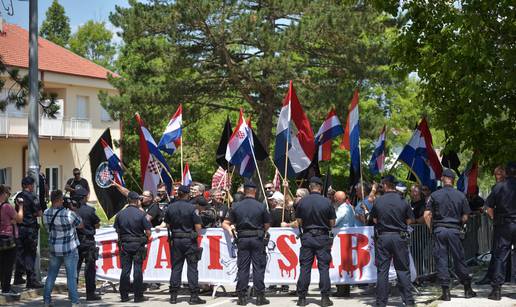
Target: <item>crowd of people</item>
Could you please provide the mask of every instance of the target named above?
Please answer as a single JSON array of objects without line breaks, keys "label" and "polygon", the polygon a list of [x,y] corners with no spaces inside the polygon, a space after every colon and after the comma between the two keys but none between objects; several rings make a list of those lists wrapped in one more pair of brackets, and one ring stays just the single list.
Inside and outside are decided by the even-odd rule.
[{"label": "crowd of people", "polygon": [[[253,285],[258,305],[268,304],[263,279],[265,270],[264,245],[269,227],[297,227],[301,233],[300,274],[297,285],[298,306],[305,306],[313,258],[317,257],[320,274],[321,306],[331,306],[328,269],[331,259],[331,230],[335,227],[374,226],[377,274],[376,306],[386,306],[390,291],[388,277],[389,266],[393,259],[403,300],[407,306],[414,305],[410,282],[408,241],[411,224],[426,224],[433,233],[433,245],[438,281],[442,288],[441,300],[450,301],[448,259],[453,258],[456,273],[464,287],[464,297],[476,297],[461,241],[462,227],[471,215],[486,213],[494,222],[494,240],[489,270],[479,284],[491,283],[493,289],[488,298],[495,300],[501,299],[501,286],[505,282],[511,248],[516,242],[516,165],[510,162],[505,168],[497,167],[494,172],[496,183],[485,202],[477,192],[465,195],[454,188],[456,174],[448,169],[443,170],[442,187],[433,192],[428,187],[415,184],[408,188],[389,174],[379,183],[357,183],[351,193],[329,189],[324,192],[321,178],[310,178],[308,188],[298,188],[291,194],[287,181],[279,188],[269,182],[264,185],[265,196],[259,201],[260,188],[250,182],[239,187],[234,195],[222,189],[207,189],[202,183],[194,183],[189,186],[175,185],[172,195],[168,194],[165,185],[159,184],[156,195],[149,191],[144,191],[140,194],[113,183],[127,198],[129,204],[116,215],[114,226],[118,234],[122,270],[120,278],[120,295],[123,302],[128,302],[131,287],[135,302],[145,302],[142,266],[146,253],[146,244],[152,228],[168,230],[173,267],[170,282],[170,303],[177,303],[183,265],[187,263],[188,287],[190,291],[190,304],[205,304],[199,295],[197,264],[202,253],[195,241],[202,228],[222,227],[234,238],[238,251],[237,305],[246,305],[250,265],[253,265]],[[93,207],[88,205],[89,185],[76,168],[73,177],[67,183],[64,194],[61,190],[50,191],[50,208],[33,195],[34,181],[30,176],[22,180],[22,191],[14,197],[14,206],[9,203],[10,187],[0,185],[0,261],[4,264],[0,268],[0,280],[3,295],[19,295],[10,287],[14,269],[14,284],[25,283],[27,288],[44,288],[44,303],[50,306],[52,289],[60,266],[64,264],[67,274],[67,284],[72,304],[80,303],[77,289],[78,275],[84,262],[87,300],[101,300],[96,290],[95,267],[98,251],[95,245],[95,230],[101,225]],[[35,267],[39,215],[49,234],[50,261],[45,286],[36,278]],[[335,296],[350,296],[350,285],[338,285]],[[133,270],[132,287],[129,274]]]}]

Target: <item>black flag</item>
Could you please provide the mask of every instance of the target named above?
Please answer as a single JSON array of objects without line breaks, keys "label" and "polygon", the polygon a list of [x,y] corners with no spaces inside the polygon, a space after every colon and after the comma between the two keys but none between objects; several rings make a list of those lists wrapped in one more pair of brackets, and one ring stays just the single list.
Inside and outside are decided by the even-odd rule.
[{"label": "black flag", "polygon": [[91,178],[97,198],[101,206],[104,210],[109,220],[110,219],[123,208],[126,202],[126,198],[119,192],[117,188],[113,186],[106,188],[99,187],[96,181],[96,172],[99,165],[103,162],[107,161],[103,146],[101,144],[100,139],[102,139],[112,148],[112,141],[109,128],[105,130],[105,131],[97,141],[90,151],[89,156],[92,178]]},{"label": "black flag", "polygon": [[443,167],[452,169],[459,175],[461,174],[459,170],[460,162],[459,158],[456,152],[451,150],[447,151],[442,157],[441,163]]},{"label": "black flag", "polygon": [[258,138],[254,131],[254,129],[251,129],[252,132],[254,149],[255,157],[257,161],[262,161],[268,158],[269,155],[261,142]]},{"label": "black flag", "polygon": [[216,153],[216,160],[217,164],[225,170],[227,170],[230,164],[229,163],[225,158],[227,146],[229,139],[230,138],[232,133],[232,129],[230,121],[228,116],[226,120],[222,134],[219,143]]},{"label": "black flag", "polygon": [[297,182],[301,182],[298,184],[299,188],[308,188],[310,178],[313,177],[321,177],[321,174],[318,161],[318,150],[316,150],[313,158],[310,165],[309,165],[307,169],[304,170],[297,174],[296,179]]}]

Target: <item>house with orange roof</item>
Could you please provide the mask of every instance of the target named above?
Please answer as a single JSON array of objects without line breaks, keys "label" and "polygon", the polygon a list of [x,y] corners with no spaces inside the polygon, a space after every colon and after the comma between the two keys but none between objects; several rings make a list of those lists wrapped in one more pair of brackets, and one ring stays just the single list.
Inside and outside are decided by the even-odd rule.
[{"label": "house with orange roof", "polygon": [[[46,175],[50,190],[63,189],[68,178],[72,177],[73,167],[81,168],[82,176],[90,182],[91,195],[89,200],[96,200],[92,186],[88,153],[93,145],[106,128],[110,128],[113,141],[121,138],[120,123],[111,119],[106,110],[101,105],[97,95],[102,91],[114,96],[118,92],[106,79],[112,72],[70,51],[43,38],[39,38],[38,45],[39,79],[43,85],[45,93],[56,95],[56,102],[61,108],[55,118],[49,118],[40,113],[39,124],[40,163],[42,172]],[[10,103],[4,112],[0,112],[0,183],[10,185],[13,191],[21,189],[20,183],[28,168],[28,106],[20,109]],[[0,34],[0,57],[9,68],[19,70],[21,74],[28,74],[29,35],[28,31],[16,25],[3,23]],[[0,97],[6,97],[9,93],[12,84],[7,75],[0,75],[0,78],[6,79],[6,84],[0,93]]]}]

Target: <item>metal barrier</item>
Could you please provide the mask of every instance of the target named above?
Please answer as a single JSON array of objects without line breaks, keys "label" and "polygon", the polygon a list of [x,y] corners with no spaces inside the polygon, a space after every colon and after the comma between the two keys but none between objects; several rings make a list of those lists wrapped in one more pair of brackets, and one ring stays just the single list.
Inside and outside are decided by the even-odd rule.
[{"label": "metal barrier", "polygon": [[[466,262],[471,261],[477,258],[477,256],[490,252],[492,246],[493,234],[493,226],[491,221],[486,214],[476,214],[469,217],[467,225],[467,231],[463,243]],[[425,224],[418,224],[416,225],[411,225],[414,230],[411,236],[411,244],[410,248],[414,261],[418,278],[431,275],[436,272],[434,258],[432,252],[433,245],[431,232]]]}]

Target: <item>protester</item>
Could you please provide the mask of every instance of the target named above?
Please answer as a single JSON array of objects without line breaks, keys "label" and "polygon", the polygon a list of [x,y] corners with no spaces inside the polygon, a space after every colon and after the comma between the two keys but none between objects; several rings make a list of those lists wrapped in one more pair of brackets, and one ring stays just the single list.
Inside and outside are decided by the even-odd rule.
[{"label": "protester", "polygon": [[162,211],[160,208],[159,203],[155,202],[155,198],[151,191],[143,191],[141,197],[142,195],[141,205],[146,214],[146,217],[149,221],[153,227],[157,227],[161,225],[162,221]]},{"label": "protester", "polygon": [[353,208],[349,202],[346,193],[342,191],[337,191],[335,194],[335,200],[337,205],[336,212],[336,219],[335,226],[336,228],[349,227],[355,227],[355,214]]},{"label": "protester", "polygon": [[77,275],[77,267],[79,256],[78,250],[79,240],[77,235],[76,228],[83,228],[82,222],[79,216],[71,210],[63,207],[63,192],[59,190],[51,191],[51,197],[52,206],[45,211],[43,217],[43,221],[49,235],[48,237],[50,254],[50,259],[47,278],[45,283],[44,296],[44,302],[45,306],[52,306],[51,295],[57,275],[63,262],[66,270],[68,293],[73,306],[79,306],[79,298],[76,281]]},{"label": "protester", "polygon": [[212,193],[209,193],[212,195],[211,204],[213,208],[216,212],[217,214],[217,218],[216,227],[221,227],[221,226],[228,211],[228,205],[224,203],[225,195],[225,191],[221,191],[220,189],[212,189]]},{"label": "protester", "polygon": [[[369,200],[369,195],[372,191],[368,185],[364,184],[364,189],[362,189],[362,184],[358,183],[355,187],[357,200],[357,204],[355,207],[355,219],[356,217],[355,226],[366,226],[369,215],[374,203]],[[365,198],[365,200],[362,199],[363,195]]]},{"label": "protester", "polygon": [[210,228],[217,227],[217,213],[215,210],[208,202],[204,197],[200,196],[195,199],[195,203],[196,209],[201,220],[202,229],[203,228]]},{"label": "protester", "polygon": [[65,190],[70,193],[70,197],[73,198],[77,196],[75,194],[77,189],[85,189],[90,193],[89,183],[86,179],[81,177],[81,172],[78,168],[74,168],[73,171],[73,177],[69,179],[68,180],[65,186]]},{"label": "protester", "polygon": [[498,183],[504,181],[506,177],[506,172],[504,167],[500,165],[495,168],[493,174],[495,178],[496,183]]},{"label": "protester", "polygon": [[419,184],[415,184],[413,185],[412,185],[410,190],[411,206],[415,219],[415,223],[418,224],[424,224],[424,213],[426,204],[424,198],[424,196],[421,190],[421,186]]},{"label": "protester", "polygon": [[293,222],[290,216],[286,213],[284,209],[285,203],[284,197],[282,193],[275,191],[272,196],[268,198],[268,199],[271,204],[270,217],[271,215],[271,227],[289,227],[287,226],[282,226],[283,222],[287,224]]},{"label": "protester", "polygon": [[16,239],[18,235],[17,223],[21,223],[23,216],[23,206],[19,206],[18,211],[7,201],[10,195],[10,188],[4,185],[0,185],[0,265],[0,279],[2,295],[9,296],[19,296],[19,294],[11,288],[11,279],[13,271],[13,267],[16,257]]}]

